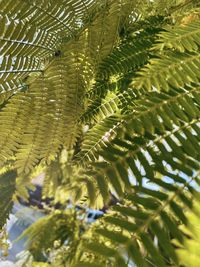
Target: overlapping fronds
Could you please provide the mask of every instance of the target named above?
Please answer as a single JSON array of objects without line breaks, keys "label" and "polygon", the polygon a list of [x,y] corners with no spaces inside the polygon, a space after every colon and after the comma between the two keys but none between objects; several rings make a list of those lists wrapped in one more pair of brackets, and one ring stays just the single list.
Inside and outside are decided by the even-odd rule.
[{"label": "overlapping fronds", "polygon": [[154,42],[156,32],[158,31],[155,26],[155,29],[150,31],[150,30],[143,31],[134,35],[134,32],[132,33],[133,37],[130,37],[126,40],[107,57],[102,62],[99,66],[99,69],[97,75],[97,79],[104,79],[108,78],[113,75],[124,75],[129,72],[135,70],[144,65],[147,61],[149,57],[150,51],[149,51]]},{"label": "overlapping fronds", "polygon": [[[81,154],[79,158],[84,158],[94,156],[95,150],[104,143],[105,135],[106,133],[113,136],[114,130],[119,125],[121,125],[122,117],[118,115],[118,119],[113,120],[111,116],[119,109],[123,113],[129,109],[128,105],[137,97],[137,92],[127,88],[130,80],[127,74],[144,65],[148,60],[150,53],[150,47],[153,45],[156,32],[160,30],[156,28],[157,24],[155,24],[154,30],[150,31],[146,30],[138,33],[129,38],[112,52],[110,55],[105,58],[99,66],[97,74],[97,80],[91,91],[87,92],[87,96],[89,99],[94,97],[94,100],[88,106],[86,111],[81,117],[81,121],[88,123],[101,121],[97,125],[88,132],[84,138]],[[105,95],[105,99],[101,98]],[[124,87],[125,91],[122,91]]]},{"label": "overlapping fronds", "polygon": [[[54,104],[51,92],[53,92],[52,85],[48,81],[43,78],[30,81],[30,87],[28,92],[21,92],[13,96],[8,103],[1,114],[1,120],[3,123],[0,130],[1,134],[1,157],[4,162],[8,157],[12,157],[14,152],[18,151],[18,155],[17,157],[19,161],[16,164],[20,172],[25,171],[27,174],[33,163],[36,164],[38,160],[40,160],[42,155],[44,156],[45,151],[41,152],[37,151],[46,140],[45,131],[47,131],[47,127],[52,120],[54,109]],[[43,117],[38,124],[38,118]],[[15,129],[21,129],[20,133]]]},{"label": "overlapping fronds", "polygon": [[95,156],[101,148],[101,146],[106,146],[107,142],[115,137],[117,132],[117,129],[121,127],[125,121],[124,118],[124,114],[132,113],[132,109],[136,106],[137,92],[132,90],[127,89],[124,93],[119,92],[108,94],[104,100],[96,99],[88,108],[85,113],[81,116],[81,120],[82,120],[86,123],[94,123],[94,127],[90,128],[84,136],[83,141],[81,145],[81,151],[76,157],[80,163],[89,160],[95,159]]},{"label": "overlapping fronds", "polygon": [[[161,30],[160,28],[163,23],[163,17],[154,16],[149,19],[145,20],[140,23],[138,23],[138,27],[134,27],[129,30],[125,39],[122,43],[118,44],[116,48],[99,64],[96,76],[96,81],[95,83],[87,94],[90,99],[94,97],[94,102],[103,97],[110,91],[117,90],[123,91],[124,85],[127,91],[127,86],[130,82],[134,72],[145,65],[150,57],[151,52],[150,48],[154,45],[156,34]],[[150,29],[150,22],[152,26]]]},{"label": "overlapping fronds", "polygon": [[96,20],[95,19],[89,28],[88,26],[89,49],[90,55],[92,60],[92,64],[93,64],[95,68],[98,67],[99,63],[111,52],[116,44],[119,40],[119,32],[123,25],[123,20],[127,19],[128,17],[134,9],[137,4],[137,1],[133,2],[129,0],[115,1],[106,1],[101,2],[105,5],[105,9],[99,15]]},{"label": "overlapping fronds", "polygon": [[[150,184],[146,187],[135,186],[134,191],[126,195],[122,202],[113,207],[109,214],[107,215],[98,223],[92,227],[92,237],[89,242],[84,239],[82,247],[83,255],[89,253],[100,255],[105,262],[111,266],[128,266],[127,263],[131,264],[135,264],[140,267],[149,266],[149,263],[159,266],[178,265],[178,258],[175,253],[173,246],[171,242],[171,238],[177,238],[181,244],[183,240],[182,233],[178,227],[178,223],[187,224],[187,219],[183,211],[183,207],[191,209],[192,205],[192,201],[191,194],[194,194],[194,189],[189,185],[196,176],[190,179],[184,179],[176,175],[177,179],[180,178],[179,184],[166,182],[159,179],[154,179],[154,185]],[[89,263],[83,256],[80,261],[76,266]],[[95,263],[94,255],[91,261]],[[188,187],[190,193],[186,192]]]},{"label": "overlapping fronds", "polygon": [[[91,230],[94,237],[91,242],[83,242],[82,252],[94,256],[88,261],[83,257],[75,266],[95,266],[94,254],[102,256],[97,265],[126,266],[130,263],[140,266],[149,266],[149,262],[156,266],[168,266],[168,264],[178,264],[178,260],[171,242],[171,238],[177,238],[181,243],[183,239],[182,233],[178,228],[179,223],[187,224],[187,220],[182,209],[192,207],[192,196],[194,196],[194,189],[190,184],[199,177],[199,78],[198,45],[197,34],[190,43],[190,48],[185,41],[186,37],[176,32],[176,27],[170,32],[172,36],[170,45],[167,44],[168,39],[162,36],[168,36],[166,32],[159,34],[159,44],[155,48],[174,48],[180,51],[170,51],[166,49],[161,53],[152,51],[152,57],[139,78],[133,78],[133,86],[137,89],[144,88],[148,91],[158,91],[146,93],[138,99],[132,97],[132,103],[129,107],[129,114],[121,118],[122,123],[117,131],[114,139],[110,138],[108,142],[100,148],[96,156],[91,158],[91,168],[80,182],[85,183],[91,202],[101,194],[104,203],[108,203],[112,192],[118,197],[119,204],[113,207],[113,211]],[[97,135],[92,136],[88,133],[92,140],[86,139],[88,144],[98,144]],[[111,61],[108,70],[118,66],[118,61]],[[185,31],[193,36],[192,31],[188,29],[198,22],[192,22]],[[88,147],[88,153],[92,152]],[[176,38],[180,39],[179,43]]]},{"label": "overlapping fronds", "polygon": [[[17,94],[12,97],[1,113],[1,120],[6,122],[2,126],[2,136],[1,140],[2,152],[1,154],[3,158],[6,152],[8,157],[17,152],[16,156],[17,160],[16,165],[19,171],[28,173],[32,168],[36,164],[42,159],[49,161],[63,144],[70,149],[76,140],[79,114],[83,108],[82,98],[87,81],[87,74],[84,74],[84,64],[77,64],[76,58],[70,56],[67,50],[64,55],[55,59],[45,70],[43,75],[34,77],[26,81],[29,90]],[[72,44],[70,53],[80,58],[83,54],[77,51],[77,45]],[[7,142],[8,138],[14,140],[7,146],[3,145]],[[69,78],[73,80],[69,85]],[[7,126],[7,132],[5,132],[5,126]],[[21,132],[15,131],[20,128]],[[31,114],[27,118],[27,113]],[[13,116],[15,112],[17,117]],[[68,64],[64,63],[68,60]],[[57,90],[54,89],[57,85]],[[12,119],[8,120],[9,116]],[[28,124],[28,127],[24,127]],[[19,114],[21,114],[21,119]]]},{"label": "overlapping fronds", "polygon": [[105,98],[106,99],[97,98],[89,104],[86,110],[82,115],[80,119],[82,122],[90,124],[96,123],[118,112],[120,112],[120,106],[124,100],[124,102],[126,101],[126,97],[125,96],[129,93],[124,92],[124,94],[109,92]]},{"label": "overlapping fronds", "polygon": [[[73,211],[66,211],[68,212],[60,211],[54,211],[51,215],[47,215],[41,218],[34,224],[27,228],[19,238],[28,237],[27,244],[30,250],[35,256],[41,254],[41,250],[47,251],[54,246],[55,241],[61,246],[66,239],[70,243],[74,237],[74,234],[76,234],[76,227],[78,227],[78,223],[74,220],[74,216]],[[51,228],[51,235],[49,235],[49,231]]]},{"label": "overlapping fronds", "polygon": [[[109,75],[119,75],[123,73],[123,75],[127,72],[132,70],[137,67],[145,64],[148,57],[148,51],[147,47],[149,47],[143,43],[142,41],[142,43],[134,45],[134,43],[128,44],[125,45],[118,50],[114,51],[110,56],[103,61],[99,68],[99,77],[100,75],[102,76],[97,78],[106,78],[111,76]],[[149,39],[146,43],[151,44],[150,40]]]},{"label": "overlapping fronds", "polygon": [[0,177],[0,211],[1,209],[0,216],[0,230],[4,225],[9,217],[9,215],[12,209],[13,205],[13,196],[15,192],[15,184],[16,172],[12,170],[1,174]]},{"label": "overlapping fronds", "polygon": [[86,0],[88,1],[76,1],[72,0],[68,1],[64,0],[52,1],[42,0],[44,1],[24,1],[20,0],[16,0],[14,4],[12,0],[7,1],[1,0],[0,4],[1,10],[4,14],[8,14],[8,16],[17,20],[21,20],[26,21],[32,25],[38,26],[37,28],[41,29],[55,33],[59,33],[59,35],[74,35],[74,27],[75,29],[79,28],[79,22],[88,11],[91,8],[96,6],[96,1]]},{"label": "overlapping fronds", "polygon": [[[80,222],[74,213],[51,210],[51,214],[40,220],[26,231],[23,236],[30,235],[29,248],[35,258],[46,255],[48,249],[55,249],[55,241],[73,256],[63,258],[64,265],[73,266],[114,266],[123,267],[131,265],[143,266],[161,266],[178,265],[180,261],[170,240],[176,238],[179,242],[183,242],[183,234],[177,225],[188,223],[184,210],[192,207],[192,201],[195,196],[200,168],[200,91],[199,14],[194,10],[198,5],[197,1],[169,1],[93,0],[22,1],[0,0],[0,64],[0,154],[1,166],[11,159],[14,167],[20,176],[17,180],[16,188],[22,185],[23,178],[29,181],[34,176],[29,176],[36,166],[41,166],[44,178],[43,196],[51,198],[53,203],[59,202],[61,207],[69,203],[79,205],[84,198],[91,207],[103,208],[108,214],[91,227],[85,227],[80,213]],[[0,188],[3,192],[0,196],[8,196],[2,200],[1,227],[5,222],[11,207],[12,196],[15,189],[14,180],[15,172],[11,171],[0,176]],[[180,8],[181,20],[176,15]],[[11,178],[13,180],[8,190],[7,186]],[[187,18],[190,8],[192,18]],[[79,240],[80,232],[84,239]]]},{"label": "overlapping fronds", "polygon": [[200,61],[200,57],[199,53],[195,52],[187,52],[183,53],[173,52],[167,53],[169,54],[162,55],[158,58],[151,59],[148,65],[138,73],[141,75],[133,81],[133,85],[139,89],[144,88],[149,91],[154,90],[152,89],[163,90],[168,91],[170,86],[177,88],[181,87],[185,84],[190,84],[193,82],[198,82],[200,77],[199,70]]},{"label": "overlapping fronds", "polygon": [[[18,0],[13,6],[11,1],[1,1],[2,10],[5,15],[1,15],[1,73],[2,101],[9,99],[1,113],[1,118],[3,122],[9,118],[8,124],[2,125],[2,131],[1,148],[10,140],[8,146],[2,149],[1,156],[2,160],[12,156],[16,156],[16,166],[20,172],[30,172],[33,167],[42,160],[49,161],[54,158],[62,146],[72,149],[81,131],[79,119],[84,107],[84,94],[94,76],[94,62],[104,59],[117,43],[122,18],[126,18],[131,10],[131,1],[101,3],[97,1],[75,2],[58,1],[54,2],[43,1],[39,2],[35,1],[25,2]],[[112,36],[109,29],[113,25]],[[77,29],[82,29],[77,36]],[[11,112],[15,113],[17,117],[12,116]],[[39,124],[37,122],[40,117],[42,118]],[[99,59],[94,59],[95,54]],[[32,113],[28,118],[27,113]],[[28,129],[24,128],[28,123]],[[121,16],[116,16],[117,12]],[[95,51],[94,55],[90,51]],[[33,72],[37,72],[34,77]],[[40,146],[41,151],[37,150]]]},{"label": "overlapping fronds", "polygon": [[42,30],[38,30],[35,26],[31,26],[28,22],[22,22],[13,20],[9,20],[6,16],[1,16],[1,35],[0,39],[1,43],[1,55],[8,56],[23,56],[25,55],[42,57],[46,56],[50,53],[54,53],[55,45],[58,41],[54,36],[47,32]]},{"label": "overlapping fronds", "polygon": [[[129,190],[131,184],[129,180],[129,174],[128,169],[131,169],[136,181],[142,184],[143,177],[152,178],[157,171],[162,173],[165,169],[165,164],[171,165],[172,169],[177,169],[186,173],[187,176],[193,174],[186,166],[192,164],[192,168],[199,168],[197,163],[199,144],[199,84],[193,87],[195,88],[188,87],[184,89],[172,90],[168,93],[161,93],[153,92],[142,98],[134,101],[134,106],[130,107],[129,114],[117,117],[108,117],[100,123],[95,125],[85,136],[82,146],[82,150],[78,155],[80,160],[84,162],[91,161],[98,174],[94,176],[93,187],[98,186],[104,200],[109,199],[109,191],[115,189],[116,193],[122,195],[123,190]],[[103,157],[107,163],[93,163],[99,160],[99,155]],[[172,155],[175,159],[169,159]],[[120,139],[123,135],[123,141]],[[103,177],[107,174],[107,178]]]},{"label": "overlapping fronds", "polygon": [[[175,130],[164,134],[159,135],[159,138],[155,135],[147,135],[147,137],[130,137],[128,134],[123,141],[116,139],[99,153],[108,163],[93,163],[98,172],[94,177],[95,183],[97,182],[100,192],[106,202],[109,198],[109,188],[112,192],[114,190],[119,197],[122,197],[124,190],[129,191],[131,184],[138,183],[141,185],[146,178],[152,180],[157,173],[163,175],[167,175],[165,164],[173,170],[182,172],[189,176],[193,175],[189,165],[191,165],[193,169],[198,169],[199,165],[193,157],[195,154],[198,159],[198,148],[199,150],[198,136],[192,134],[195,130],[199,133],[198,120],[195,120],[190,123],[187,123]],[[128,169],[132,170],[133,176],[133,180],[130,179]],[[190,137],[191,140],[187,140],[185,136]]]}]

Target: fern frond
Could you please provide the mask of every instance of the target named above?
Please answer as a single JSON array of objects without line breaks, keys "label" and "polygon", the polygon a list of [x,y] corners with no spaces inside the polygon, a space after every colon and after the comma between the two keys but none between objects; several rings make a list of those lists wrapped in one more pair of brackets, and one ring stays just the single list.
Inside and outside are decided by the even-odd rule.
[{"label": "fern frond", "polygon": [[107,1],[107,0],[103,3],[105,4],[105,8],[97,18],[93,22],[88,29],[89,48],[90,56],[92,60],[92,64],[94,64],[95,69],[101,61],[111,52],[118,41],[119,35],[122,19],[126,18],[130,14],[133,9],[132,1],[128,0],[118,1]]},{"label": "fern frond", "polygon": [[[163,132],[165,130],[172,129],[174,124],[179,126],[182,121],[188,122],[191,118],[195,118],[199,116],[199,103],[198,99],[199,93],[199,86],[198,84],[192,88],[193,87],[188,87],[177,90],[173,89],[168,93],[162,93],[152,92],[148,94],[140,99],[134,101],[134,107],[129,107],[130,111],[130,115],[127,115],[126,121],[128,125],[128,117],[132,121],[130,126],[127,125],[129,130],[133,129],[137,134],[142,134],[146,131],[151,134],[157,131]],[[133,109],[131,113],[131,108]]]},{"label": "fern frond", "polygon": [[17,0],[13,5],[13,0],[6,1],[2,0],[0,5],[1,11],[13,18],[24,21],[28,20],[30,24],[34,25],[38,28],[47,31],[55,33],[59,33],[59,35],[74,35],[74,27],[79,28],[78,22],[82,19],[86,12],[94,6],[96,5],[96,1],[75,1],[73,0],[69,1],[63,0],[59,0],[55,2],[51,2],[44,0],[40,2],[36,1],[31,1],[25,2],[21,0]]},{"label": "fern frond", "polygon": [[[151,93],[139,99],[135,96],[134,91],[129,90],[123,94],[119,94],[116,100],[119,98],[122,103],[122,107],[127,115],[122,116],[115,125],[118,124],[118,128],[125,127],[131,131],[131,130],[138,134],[142,134],[146,131],[149,133],[153,133],[156,131],[163,132],[167,129],[173,129],[173,124],[180,125],[180,121],[188,121],[192,118],[197,118],[195,117],[199,115],[199,111],[197,110],[199,90],[199,85],[193,88],[174,90],[169,93],[170,94],[164,93],[160,94],[156,93]],[[109,105],[107,112],[106,106],[107,102],[106,101],[105,105],[99,106],[97,110],[101,110],[101,106],[103,109],[102,111],[103,115],[99,115],[101,119],[104,119],[111,109]],[[90,133],[94,133],[97,138],[98,134],[94,132],[93,132],[92,128],[86,136],[87,142],[92,142],[92,134],[90,137]],[[175,105],[179,102],[179,106]],[[112,102],[116,99],[111,99]]]},{"label": "fern frond", "polygon": [[[177,170],[182,172],[189,176],[192,175],[193,170],[190,168],[198,168],[198,164],[193,157],[195,155],[199,155],[197,147],[199,147],[198,136],[192,135],[192,131],[199,130],[198,123],[199,121],[194,120],[191,124],[186,124],[173,131],[157,137],[150,136],[145,138],[137,137],[131,139],[129,135],[122,143],[119,139],[113,140],[114,145],[109,144],[104,150],[98,153],[107,161],[107,164],[93,163],[97,171],[97,175],[93,175],[95,180],[99,179],[106,180],[105,184],[113,191],[114,190],[119,197],[123,195],[123,191],[125,190],[129,191],[131,182],[129,178],[128,168],[132,171],[135,182],[141,184],[143,183],[144,177],[148,179],[154,179],[155,174],[158,173],[165,174],[165,165],[167,164],[172,170],[177,171]],[[191,137],[191,142],[182,136],[183,134]],[[104,194],[105,188],[102,192],[105,200],[110,196],[108,194],[106,199]],[[100,186],[99,191],[103,190]],[[178,140],[176,144],[174,140]],[[196,144],[196,148],[194,147],[194,143]],[[170,152],[172,148],[174,152]],[[174,157],[173,161],[171,157]],[[105,174],[106,178],[103,178]]]},{"label": "fern frond", "polygon": [[0,70],[0,81],[1,83],[6,80],[7,83],[12,80],[19,81],[19,80],[23,80],[23,78],[27,77],[27,75],[33,72],[38,72],[38,73],[42,72],[42,68],[41,63],[37,58],[25,57],[13,57],[7,56],[9,57],[4,57],[0,60],[2,60]]},{"label": "fern frond", "polygon": [[129,91],[127,92],[121,93],[117,93],[111,92],[106,95],[104,99],[99,98],[101,97],[95,99],[91,104],[89,104],[86,110],[81,116],[80,120],[85,123],[97,122],[104,119],[109,116],[113,115],[115,113],[120,110],[120,106],[125,105],[127,100],[128,100],[128,96],[130,98],[132,94],[132,98],[134,94],[135,93]]},{"label": "fern frond", "polygon": [[154,37],[155,33],[153,35],[150,31],[150,33],[147,32],[146,34],[143,33],[140,35],[145,37],[140,39],[139,34],[135,36],[135,40],[133,37],[127,40],[121,45],[112,52],[109,56],[105,58],[99,66],[98,72],[97,75],[97,79],[106,79],[110,77],[112,75],[124,75],[128,72],[133,71],[146,63],[149,57],[149,49],[152,45],[154,41]]},{"label": "fern frond", "polygon": [[[150,49],[153,45],[155,41],[156,34],[160,31],[159,25],[163,23],[159,19],[155,24],[153,29],[150,30],[148,27],[146,29],[140,28],[138,29],[132,28],[127,38],[112,51],[99,65],[96,76],[96,81],[91,90],[87,92],[87,96],[91,98],[98,97],[104,97],[108,91],[112,91],[116,88],[120,88],[121,92],[123,92],[123,84],[125,84],[125,90],[134,75],[133,73],[146,64],[150,56]],[[147,22],[145,20],[145,27]]]},{"label": "fern frond", "polygon": [[[22,133],[13,134],[15,133],[15,129],[25,129],[26,125],[27,117],[26,119],[26,114],[31,112],[31,107],[32,106],[28,105],[28,99],[30,102],[30,97],[26,97],[25,93],[20,93],[12,97],[12,101],[8,102],[10,103],[4,107],[3,111],[0,116],[2,122],[0,131],[1,139],[0,145],[1,147],[1,160],[4,161],[13,156],[13,151],[16,151]],[[10,141],[12,138],[12,142],[7,142]]]},{"label": "fern frond", "polygon": [[165,55],[162,55],[158,58],[151,59],[148,65],[139,72],[139,77],[133,80],[133,86],[139,89],[144,88],[149,91],[154,90],[161,90],[168,91],[171,86],[177,88],[184,86],[186,84],[190,84],[193,82],[198,82],[200,77],[199,71],[200,59],[200,54],[196,52],[184,53],[173,52]]},{"label": "fern frond", "polygon": [[[79,118],[81,115],[83,108],[83,102],[84,94],[89,82],[89,78],[92,76],[90,66],[87,61],[87,56],[85,52],[85,41],[86,35],[83,35],[80,39],[75,41],[69,45],[64,46],[63,51],[63,55],[59,58],[54,60],[49,66],[45,72],[51,82],[57,88],[55,96],[56,98],[56,104],[55,102],[57,112],[55,121],[54,130],[52,141],[49,154],[52,154],[54,147],[57,150],[64,141],[64,145],[69,148],[72,148],[79,134],[80,128],[78,124]],[[80,45],[83,48],[80,51]],[[57,135],[58,139],[55,138]]]},{"label": "fern frond", "polygon": [[28,22],[24,22],[13,20],[11,20],[8,22],[6,17],[1,16],[0,19],[1,27],[1,31],[0,35],[1,51],[0,50],[1,55],[14,57],[17,56],[33,56],[37,55],[37,57],[43,57],[48,55],[54,53],[56,45],[58,44],[59,40],[49,33],[42,30],[38,30],[35,26],[30,25]]},{"label": "fern frond", "polygon": [[[28,94],[30,98],[30,102],[26,101],[27,108],[31,110],[31,114],[27,120],[28,124],[24,130],[22,136],[19,135],[14,137],[19,139],[16,154],[16,166],[20,173],[29,173],[33,166],[37,164],[40,160],[45,158],[47,154],[48,146],[48,142],[47,131],[49,131],[49,135],[50,137],[50,132],[54,130],[51,123],[54,118],[55,103],[52,101],[56,98],[53,98],[54,94],[54,88],[52,84],[48,82],[45,78],[41,77],[30,83],[29,90]],[[25,114],[22,115],[25,116]],[[46,146],[43,145],[46,144]]]},{"label": "fern frond", "polygon": [[167,27],[163,33],[158,34],[159,39],[159,43],[153,47],[155,48],[153,49],[158,49],[162,50],[166,48],[174,48],[180,51],[181,52],[185,52],[186,50],[192,52],[192,51],[196,51],[199,49],[200,41],[199,37],[200,31],[200,23],[197,21],[192,21],[192,22],[186,25],[175,26],[172,28]]},{"label": "fern frond", "polygon": [[82,144],[81,151],[77,156],[78,161],[81,162],[88,160],[92,161],[98,158],[96,154],[101,147],[102,146],[106,146],[106,144],[108,140],[114,134],[114,130],[116,126],[117,128],[117,123],[121,120],[120,117],[114,116],[109,116],[102,121],[98,124],[97,124],[86,133],[84,140]]}]

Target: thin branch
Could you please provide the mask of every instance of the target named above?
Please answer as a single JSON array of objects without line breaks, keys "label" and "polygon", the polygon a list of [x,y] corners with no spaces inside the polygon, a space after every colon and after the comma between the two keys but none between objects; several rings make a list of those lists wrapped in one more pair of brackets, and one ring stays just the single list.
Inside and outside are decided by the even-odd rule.
[{"label": "thin branch", "polygon": [[41,69],[28,69],[26,70],[9,70],[3,71],[5,70],[1,71],[0,70],[0,74],[11,73],[22,73],[37,72],[43,72],[43,70]]},{"label": "thin branch", "polygon": [[19,40],[13,40],[6,38],[0,38],[0,41],[15,43],[27,46],[31,46],[39,48],[53,52],[54,52],[54,50],[50,48],[45,46],[32,43]]}]

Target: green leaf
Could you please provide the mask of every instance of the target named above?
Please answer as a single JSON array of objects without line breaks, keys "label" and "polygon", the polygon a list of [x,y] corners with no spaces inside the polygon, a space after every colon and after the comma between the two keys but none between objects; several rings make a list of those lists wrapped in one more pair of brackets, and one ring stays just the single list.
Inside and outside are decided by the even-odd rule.
[{"label": "green leaf", "polygon": [[9,217],[9,215],[12,209],[13,205],[13,196],[15,192],[15,180],[17,175],[15,170],[10,170],[0,175],[0,229],[3,227]]},{"label": "green leaf", "polygon": [[111,217],[107,216],[109,217],[105,217],[105,221],[111,224],[113,224],[122,228],[128,231],[133,232],[137,230],[138,226],[135,224],[121,218],[115,217],[109,216]]},{"label": "green leaf", "polygon": [[154,198],[148,197],[143,197],[135,195],[130,195],[130,193],[127,197],[127,199],[128,199],[134,202],[135,203],[142,205],[146,208],[153,210],[156,210],[159,206],[160,204],[158,200]]},{"label": "green leaf", "polygon": [[171,201],[170,204],[171,208],[174,213],[182,222],[182,223],[186,224],[187,222],[187,220],[182,208],[182,207],[179,206],[175,201]]},{"label": "green leaf", "polygon": [[96,197],[95,191],[96,189],[94,186],[94,184],[91,180],[87,179],[86,182],[87,190],[91,205],[93,205],[95,203]]},{"label": "green leaf", "polygon": [[127,242],[128,242],[128,237],[125,236],[120,233],[111,231],[110,230],[102,229],[96,229],[95,232],[109,239],[114,242],[118,243],[123,244]]},{"label": "green leaf", "polygon": [[119,176],[124,183],[126,190],[129,191],[131,186],[129,179],[128,174],[126,167],[121,165],[122,164],[117,163],[115,166]]},{"label": "green leaf", "polygon": [[120,213],[120,214],[132,217],[137,219],[140,220],[144,221],[148,219],[150,215],[147,212],[139,210],[134,209],[130,207],[122,206],[118,206],[120,205],[116,206],[115,205],[114,210],[121,212]]},{"label": "green leaf", "polygon": [[117,192],[118,195],[121,196],[123,195],[123,192],[119,177],[115,170],[116,169],[111,169],[109,168],[106,172],[106,177],[107,175],[108,179],[116,192]]},{"label": "green leaf", "polygon": [[161,228],[157,222],[152,222],[151,227],[151,228],[153,232],[157,237],[159,241],[159,243],[162,248],[165,252],[165,253],[171,257],[176,264],[178,263],[177,261],[177,257],[174,250],[173,246],[171,245],[171,241],[168,236],[165,230]]},{"label": "green leaf", "polygon": [[97,174],[95,177],[96,182],[97,180],[98,187],[103,198],[105,204],[107,202],[110,196],[108,188],[108,185],[106,180],[104,176],[105,175]]},{"label": "green leaf", "polygon": [[139,267],[146,267],[148,266],[145,261],[143,256],[139,250],[138,245],[134,242],[132,240],[128,246],[128,251],[131,257],[137,265]]},{"label": "green leaf", "polygon": [[113,249],[109,248],[109,247],[102,244],[92,242],[85,244],[86,249],[88,249],[103,256],[108,257],[114,257],[116,253],[117,252]]},{"label": "green leaf", "polygon": [[152,240],[150,238],[146,233],[143,233],[139,236],[141,237],[141,241],[142,241],[146,249],[152,257],[153,262],[158,266],[166,267],[166,266],[161,256],[158,251],[154,245]]}]

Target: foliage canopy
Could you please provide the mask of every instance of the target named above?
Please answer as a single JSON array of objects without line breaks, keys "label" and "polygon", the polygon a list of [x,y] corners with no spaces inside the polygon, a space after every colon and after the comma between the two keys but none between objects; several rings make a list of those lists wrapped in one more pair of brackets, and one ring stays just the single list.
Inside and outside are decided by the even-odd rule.
[{"label": "foliage canopy", "polygon": [[[42,173],[44,177],[43,197],[52,199],[52,203],[60,203],[60,209],[48,208],[49,214],[28,228],[22,236],[29,236],[28,246],[29,251],[24,260],[24,266],[116,267],[135,266],[191,266],[188,253],[192,255],[192,266],[199,267],[199,256],[194,251],[200,242],[200,236],[190,235],[190,241],[185,241],[188,235],[185,230],[188,224],[188,218],[199,223],[197,205],[199,197],[200,121],[200,0],[53,0],[0,0],[0,157],[1,161],[0,176],[0,228],[4,225],[12,208],[13,200],[20,196],[27,200],[28,195],[27,191],[33,178]],[[91,225],[87,224],[83,211],[87,207],[106,210],[106,214]],[[65,208],[70,201],[72,208]],[[188,217],[185,210],[190,210]],[[82,211],[76,209],[77,204]]]}]

